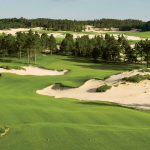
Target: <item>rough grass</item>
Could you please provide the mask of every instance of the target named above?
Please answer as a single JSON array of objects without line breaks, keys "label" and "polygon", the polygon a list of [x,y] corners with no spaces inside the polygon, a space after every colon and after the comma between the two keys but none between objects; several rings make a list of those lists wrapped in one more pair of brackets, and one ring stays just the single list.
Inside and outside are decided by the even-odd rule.
[{"label": "rough grass", "polygon": [[136,83],[138,83],[144,80],[150,80],[150,75],[138,75],[140,74],[136,75],[126,78],[123,79],[123,81],[131,82]]},{"label": "rough grass", "polygon": [[138,70],[141,72],[150,72],[150,69],[149,68],[145,68],[145,69]]},{"label": "rough grass", "polygon": [[[131,69],[138,66],[131,65],[95,64],[88,60],[57,56],[49,57],[51,56],[42,57],[38,57],[38,65],[51,69],[67,69],[72,70],[66,76],[49,77],[21,76],[10,74],[4,74],[0,79],[0,124],[9,126],[12,130],[6,136],[0,139],[0,150],[75,150],[130,150],[134,149],[139,150],[149,150],[150,144],[149,140],[150,136],[150,112],[139,111],[122,107],[107,103],[82,103],[79,101],[71,99],[54,99],[53,97],[41,96],[35,93],[37,89],[41,89],[51,84],[58,83],[65,85],[77,87],[84,83],[87,79],[96,78],[102,79],[107,76]],[[25,59],[21,65],[19,61],[14,59],[11,63],[5,62],[0,63],[2,65],[21,66],[27,61]]]},{"label": "rough grass", "polygon": [[17,66],[10,66],[4,65],[0,65],[0,69],[1,68],[9,70],[14,69],[19,69],[17,70],[22,69],[21,67]]},{"label": "rough grass", "polygon": [[144,32],[137,32],[127,31],[123,32],[125,31],[121,31],[117,32],[108,32],[108,34],[123,34],[129,36],[134,36],[142,38],[150,38],[150,31]]},{"label": "rough grass", "polygon": [[4,127],[0,127],[0,135],[4,133],[5,132],[5,128]]},{"label": "rough grass", "polygon": [[104,85],[103,85],[96,89],[96,92],[105,92],[110,89],[111,89],[111,86],[110,86],[106,84]]}]

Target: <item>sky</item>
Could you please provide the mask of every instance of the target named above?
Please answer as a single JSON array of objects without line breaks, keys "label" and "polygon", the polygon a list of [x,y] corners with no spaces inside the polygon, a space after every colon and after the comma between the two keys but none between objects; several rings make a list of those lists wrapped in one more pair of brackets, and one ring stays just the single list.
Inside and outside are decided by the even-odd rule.
[{"label": "sky", "polygon": [[0,18],[10,18],[14,17],[19,18],[21,17],[33,19],[31,18],[42,18],[63,19],[69,19],[84,20],[91,19],[89,20],[105,18],[122,19],[138,19],[146,21],[150,20],[150,0],[0,0]]}]

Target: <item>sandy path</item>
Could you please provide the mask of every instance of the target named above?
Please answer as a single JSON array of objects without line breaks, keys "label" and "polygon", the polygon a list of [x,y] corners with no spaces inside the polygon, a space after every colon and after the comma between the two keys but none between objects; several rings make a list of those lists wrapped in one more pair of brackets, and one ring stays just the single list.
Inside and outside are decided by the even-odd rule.
[{"label": "sandy path", "polygon": [[[81,100],[100,101],[104,101],[116,103],[123,105],[147,109],[150,109],[150,81],[146,80],[139,83],[130,83],[122,84],[122,81],[119,81],[125,77],[129,77],[138,74],[144,75],[145,73],[144,73],[140,72],[137,70],[134,71],[128,72],[124,72],[124,73],[112,76],[104,81],[100,80],[96,80],[94,79],[88,81],[84,84],[78,88],[63,88],[58,85],[52,85],[42,90],[38,90],[37,93],[42,95],[53,96],[56,98],[72,98]],[[96,89],[102,85],[103,85],[106,84],[112,85],[111,89],[103,93],[96,93]],[[150,74],[150,73],[147,73],[145,74],[149,74]]]},{"label": "sandy path", "polygon": [[22,67],[24,68],[20,70],[16,69],[12,69],[8,70],[6,69],[0,68],[0,73],[10,73],[20,75],[27,75],[42,76],[52,76],[63,75],[69,71],[65,70],[61,71],[53,70],[49,70],[36,67],[30,66],[26,67]]}]

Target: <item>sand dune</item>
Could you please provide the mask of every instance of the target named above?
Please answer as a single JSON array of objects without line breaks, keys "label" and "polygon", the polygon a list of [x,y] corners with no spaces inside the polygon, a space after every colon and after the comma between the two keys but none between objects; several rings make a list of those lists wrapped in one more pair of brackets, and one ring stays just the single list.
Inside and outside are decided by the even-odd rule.
[{"label": "sand dune", "polygon": [[0,34],[5,33],[5,34],[9,34],[16,35],[17,32],[28,32],[30,30],[37,30],[37,31],[41,29],[42,28],[39,27],[35,28],[20,28],[7,30],[0,30]]},{"label": "sand dune", "polygon": [[[56,98],[72,98],[81,100],[100,101],[104,101],[116,103],[123,105],[134,107],[142,108],[146,109],[150,109],[150,81],[148,80],[143,81],[139,83],[128,83],[128,82],[125,84],[120,80],[126,77],[129,77],[138,74],[144,75],[146,74],[150,74],[150,73],[146,73],[138,72],[138,69],[134,71],[128,72],[124,72],[124,73],[112,76],[109,78],[103,81],[101,80],[97,80],[93,79],[88,81],[84,84],[78,88],[64,88],[58,85],[52,85],[42,90],[38,90],[37,93],[42,95],[53,96]],[[96,89],[105,84],[113,85],[111,89],[103,93],[98,93],[97,94]]]}]

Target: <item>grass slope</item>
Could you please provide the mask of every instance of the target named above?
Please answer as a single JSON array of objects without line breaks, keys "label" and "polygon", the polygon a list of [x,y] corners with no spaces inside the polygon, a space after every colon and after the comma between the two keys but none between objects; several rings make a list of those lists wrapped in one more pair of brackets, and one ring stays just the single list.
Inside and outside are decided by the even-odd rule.
[{"label": "grass slope", "polygon": [[[93,78],[97,78],[102,79],[106,77],[123,71],[135,67],[131,65],[94,64],[87,60],[57,56],[51,57],[48,56],[44,57],[39,57],[39,65],[47,68],[56,69],[70,69],[71,71],[66,76],[48,77],[20,76],[9,74],[3,74],[0,80],[0,122],[1,126],[7,125],[10,129],[9,133],[4,137],[0,139],[0,149],[3,150],[58,150],[99,150],[97,149],[106,150],[132,150],[134,149],[139,150],[143,149],[148,150],[150,146],[149,140],[150,136],[150,113],[148,112],[139,111],[121,107],[105,103],[96,103],[82,102],[71,99],[55,99],[51,97],[37,95],[35,91],[51,84],[59,82],[69,86],[79,86],[86,80]],[[15,60],[10,63],[0,63],[2,65],[21,66],[18,62],[18,60]]]}]

